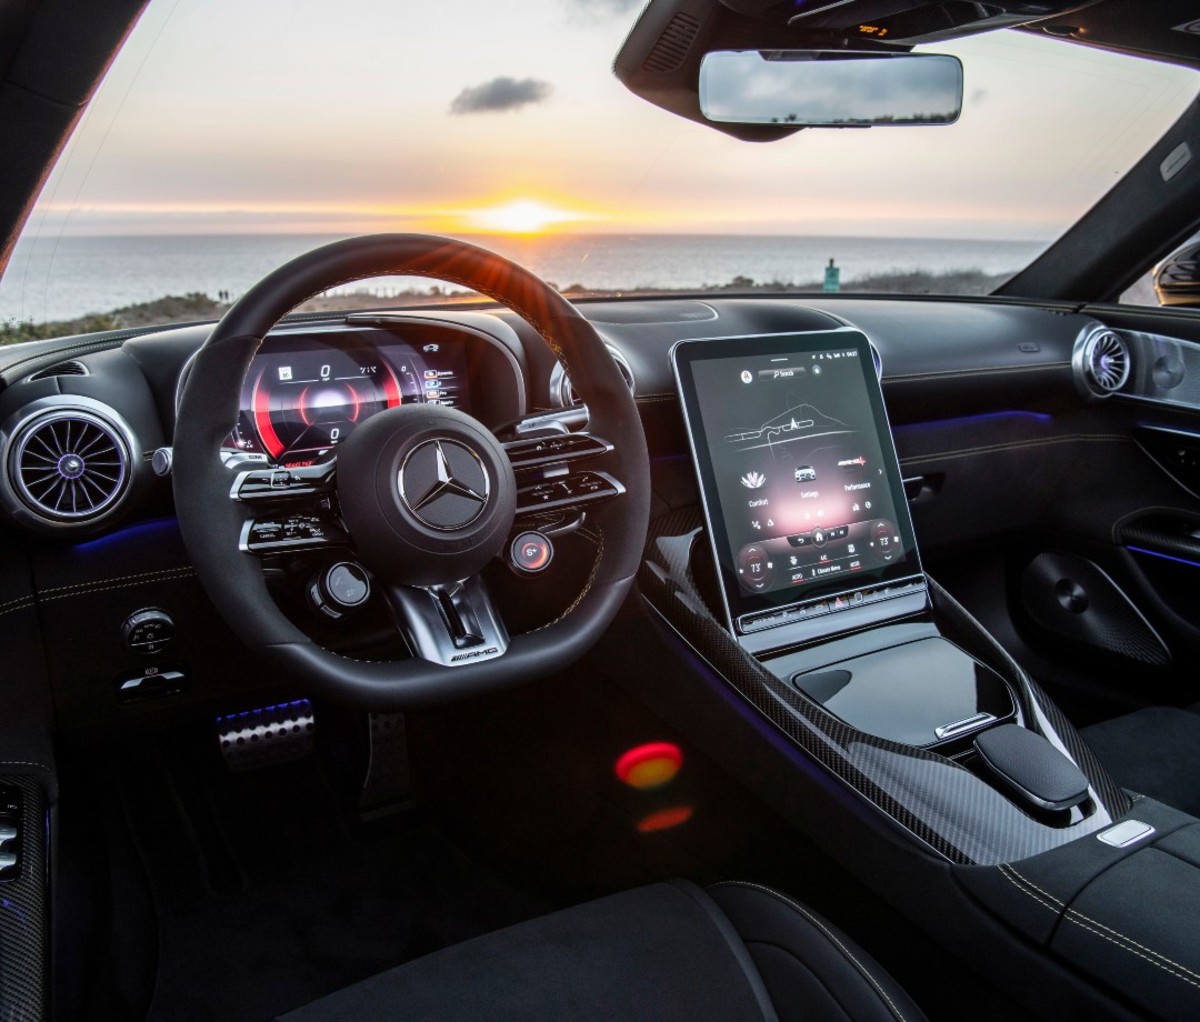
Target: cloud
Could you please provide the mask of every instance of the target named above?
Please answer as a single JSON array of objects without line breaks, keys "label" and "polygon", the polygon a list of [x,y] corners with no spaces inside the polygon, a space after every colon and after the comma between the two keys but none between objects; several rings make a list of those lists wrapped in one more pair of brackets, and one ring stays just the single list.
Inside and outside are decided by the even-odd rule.
[{"label": "cloud", "polygon": [[454,114],[468,114],[500,112],[517,110],[525,106],[546,101],[554,90],[550,83],[532,78],[518,79],[502,76],[481,84],[464,88],[451,103],[450,111]]}]

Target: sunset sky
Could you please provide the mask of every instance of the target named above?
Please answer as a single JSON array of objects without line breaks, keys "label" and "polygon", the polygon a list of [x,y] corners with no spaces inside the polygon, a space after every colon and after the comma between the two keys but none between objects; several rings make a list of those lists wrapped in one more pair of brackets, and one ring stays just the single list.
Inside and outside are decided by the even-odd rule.
[{"label": "sunset sky", "polygon": [[533,229],[572,231],[834,234],[1050,239],[1094,202],[1195,96],[1194,73],[1007,32],[935,48],[961,56],[965,66],[966,106],[956,126],[807,132],[771,145],[748,145],[662,112],[629,94],[610,73],[612,60],[642,4],[626,0],[524,0],[519,3],[421,3],[389,0],[154,0],[120,56],[40,201],[30,228],[67,234],[415,230],[460,233]]}]

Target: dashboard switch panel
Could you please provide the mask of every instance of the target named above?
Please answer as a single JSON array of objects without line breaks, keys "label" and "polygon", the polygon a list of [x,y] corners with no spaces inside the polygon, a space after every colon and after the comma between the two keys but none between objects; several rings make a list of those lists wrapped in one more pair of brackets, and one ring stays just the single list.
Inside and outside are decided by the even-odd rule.
[{"label": "dashboard switch panel", "polygon": [[21,809],[22,803],[21,792],[17,789],[6,785],[0,787],[0,882],[19,879],[21,863],[20,843],[21,835]]}]

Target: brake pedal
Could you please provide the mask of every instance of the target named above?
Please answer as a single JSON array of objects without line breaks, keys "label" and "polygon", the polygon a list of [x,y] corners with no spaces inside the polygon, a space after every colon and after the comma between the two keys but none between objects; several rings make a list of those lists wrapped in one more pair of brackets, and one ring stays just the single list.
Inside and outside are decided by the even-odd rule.
[{"label": "brake pedal", "polygon": [[307,698],[216,717],[219,746],[228,767],[234,771],[248,771],[301,759],[311,754],[315,746],[315,719],[312,704]]}]

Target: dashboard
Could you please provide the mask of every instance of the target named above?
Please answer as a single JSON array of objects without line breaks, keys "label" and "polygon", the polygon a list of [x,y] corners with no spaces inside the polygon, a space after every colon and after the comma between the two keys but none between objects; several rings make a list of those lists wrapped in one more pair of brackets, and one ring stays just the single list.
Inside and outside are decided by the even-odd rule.
[{"label": "dashboard", "polygon": [[[838,597],[894,585],[920,570],[905,560],[920,546],[922,566],[938,578],[945,558],[965,549],[976,564],[1022,529],[1056,529],[1095,543],[1121,542],[1149,508],[1172,509],[1200,522],[1192,464],[1200,465],[1200,411],[1186,406],[1200,325],[1188,315],[991,301],[807,296],[604,301],[579,305],[614,352],[635,394],[651,454],[652,518],[697,516],[702,501],[669,352],[681,340],[859,330],[880,355],[882,393],[900,470],[882,501],[854,495],[889,449],[873,442],[874,410],[863,407],[856,419],[861,444],[729,467],[730,536],[727,556],[742,614],[785,610],[796,604],[795,588],[839,614]],[[0,349],[0,548],[13,571],[0,575],[0,605],[41,607],[38,617],[65,720],[133,724],[138,707],[115,702],[112,685],[158,665],[193,679],[178,704],[265,684],[250,664],[231,664],[212,634],[237,647],[197,583],[174,522],[171,481],[151,467],[154,451],[169,447],[187,367],[210,330],[201,326],[47,341]],[[305,472],[380,410],[400,404],[438,402],[465,411],[499,434],[517,421],[545,417],[576,431],[588,422],[551,352],[537,332],[505,309],[459,309],[405,313],[360,313],[289,320],[270,332],[242,385],[226,443],[227,457]],[[110,490],[69,514],[32,502],[13,485],[20,452],[38,448],[33,435],[82,437],[80,418],[124,467]],[[528,630],[560,613],[586,582],[594,551],[586,527],[556,540],[557,554],[544,573],[530,580],[500,566],[513,631]],[[315,617],[302,601],[318,564],[301,549],[273,561],[268,581],[301,594],[293,615],[334,648],[355,630],[389,627],[369,606],[342,621]],[[148,608],[167,608],[178,624],[170,655],[151,663],[122,639],[126,619]],[[790,544],[767,583],[736,581],[737,559],[750,570],[770,528],[769,542]],[[1104,397],[1091,373],[1120,367],[1109,342],[1089,344],[1102,330],[1127,343],[1127,381]],[[879,529],[902,553],[859,559],[858,531]],[[749,402],[738,417],[757,430],[793,404]],[[776,501],[776,486],[797,523],[749,506],[755,500]],[[720,556],[708,555],[715,568],[706,593],[721,617]],[[733,390],[766,392],[739,379],[769,366],[737,365]],[[840,393],[824,412],[847,422],[848,396]],[[1150,387],[1169,390],[1174,403],[1146,400]],[[1137,546],[1156,546],[1150,522]],[[331,568],[344,558],[345,547],[320,563]],[[702,402],[722,412],[720,397]],[[858,585],[868,568],[879,577]]]}]

